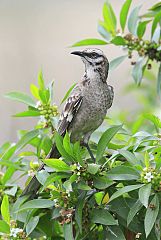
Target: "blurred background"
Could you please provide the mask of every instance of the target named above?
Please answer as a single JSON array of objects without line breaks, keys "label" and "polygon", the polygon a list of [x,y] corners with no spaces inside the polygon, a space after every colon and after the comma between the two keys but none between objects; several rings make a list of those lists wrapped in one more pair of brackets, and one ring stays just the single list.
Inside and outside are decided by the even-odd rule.
[{"label": "blurred background", "polygon": [[[29,93],[29,88],[31,83],[37,83],[37,74],[41,68],[47,83],[54,79],[54,87],[55,101],[58,105],[66,92],[73,83],[81,80],[84,69],[80,59],[75,56],[70,55],[71,50],[70,46],[77,41],[86,38],[101,38],[97,31],[97,20],[102,18],[102,8],[104,0],[36,0],[0,0],[0,87],[0,110],[1,114],[0,135],[0,144],[7,140],[16,141],[16,133],[18,129],[28,129],[34,127],[34,120],[29,118],[21,118],[21,119],[10,117],[15,113],[25,110],[25,105],[15,102],[13,102],[6,98],[4,98],[4,94],[13,91],[20,91]],[[130,74],[130,65],[127,60],[109,75],[109,83],[115,87],[115,98],[112,112],[119,109],[135,111],[139,106],[136,100],[131,92],[125,95],[123,91],[125,84],[132,82]],[[125,54],[118,47],[108,46],[100,47],[108,57],[109,61],[116,57]],[[143,12],[158,1],[153,0],[149,1],[133,0],[133,7],[139,4],[143,4],[141,11]],[[111,1],[117,16],[118,16],[123,1],[116,0]]]}]

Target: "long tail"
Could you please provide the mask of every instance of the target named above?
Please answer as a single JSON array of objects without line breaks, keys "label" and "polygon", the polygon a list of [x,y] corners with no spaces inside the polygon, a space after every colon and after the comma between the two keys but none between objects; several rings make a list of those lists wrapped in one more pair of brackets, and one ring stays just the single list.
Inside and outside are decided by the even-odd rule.
[{"label": "long tail", "polygon": [[[28,195],[30,199],[34,199],[36,197],[37,193],[41,186],[40,182],[37,180],[36,176],[33,176],[33,177],[22,193],[21,196]],[[60,154],[57,149],[55,143],[52,148],[46,158],[48,159],[51,158],[59,158],[60,156]],[[44,169],[44,164],[43,164],[39,167],[38,171],[42,171],[40,170]]]}]

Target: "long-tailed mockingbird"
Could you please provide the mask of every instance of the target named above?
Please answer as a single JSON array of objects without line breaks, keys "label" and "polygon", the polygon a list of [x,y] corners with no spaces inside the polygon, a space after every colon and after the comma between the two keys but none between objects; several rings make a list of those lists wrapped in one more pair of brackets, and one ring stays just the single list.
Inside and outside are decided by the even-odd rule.
[{"label": "long-tailed mockingbird", "polygon": [[[114,92],[113,91],[113,87],[107,84],[106,80],[107,80],[109,68],[109,63],[106,57],[102,51],[98,49],[89,48],[82,51],[75,51],[70,54],[72,54],[80,56],[85,65],[85,72],[82,81],[75,86],[71,93],[66,102],[63,110],[60,116],[58,127],[58,133],[63,136],[67,130],[70,134],[71,142],[81,141],[87,148],[92,159],[93,155],[88,145],[88,142],[91,135],[102,123],[106,115],[107,111],[111,106],[113,101]],[[29,195],[33,199],[41,185],[35,177],[33,177],[28,185],[23,192],[22,195]],[[48,158],[56,158],[61,157],[54,144],[47,157]],[[38,171],[42,170],[45,166],[43,164]]]}]

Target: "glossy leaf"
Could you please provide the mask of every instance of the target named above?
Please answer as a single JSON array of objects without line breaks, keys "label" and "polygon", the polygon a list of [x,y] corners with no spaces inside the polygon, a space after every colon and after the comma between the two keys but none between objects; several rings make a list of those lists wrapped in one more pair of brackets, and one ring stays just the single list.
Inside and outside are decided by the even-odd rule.
[{"label": "glossy leaf", "polygon": [[146,26],[150,21],[149,20],[147,21],[139,22],[137,29],[137,36],[140,38],[142,38],[146,30]]},{"label": "glossy leaf", "polygon": [[1,181],[2,181],[3,184],[6,184],[8,180],[10,180],[13,175],[15,171],[15,167],[11,166],[9,167],[8,167]]},{"label": "glossy leaf", "polygon": [[127,55],[122,55],[124,56],[120,56],[116,58],[111,61],[110,60],[109,67],[110,72],[111,71],[117,68],[127,57]]},{"label": "glossy leaf", "polygon": [[129,213],[128,214],[127,221],[127,225],[129,225],[135,216],[142,207],[142,204],[139,199],[138,199],[130,209]]},{"label": "glossy leaf", "polygon": [[95,188],[100,189],[100,190],[105,189],[109,187],[114,184],[114,182],[106,176],[95,176],[93,182]]},{"label": "glossy leaf", "polygon": [[157,82],[157,92],[161,100],[161,64],[160,64],[158,73]]},{"label": "glossy leaf", "polygon": [[78,200],[78,202],[76,206],[75,215],[75,219],[78,225],[80,233],[82,234],[82,221],[83,209],[85,202],[85,198],[86,194],[84,191],[80,196]]},{"label": "glossy leaf", "polygon": [[39,221],[39,216],[34,216],[36,217],[31,217],[29,222],[28,222],[26,226],[26,231],[28,237],[33,231],[36,227]]},{"label": "glossy leaf", "polygon": [[74,83],[69,89],[65,95],[61,102],[61,104],[66,101],[73,89],[76,85],[76,83]]},{"label": "glossy leaf", "polygon": [[38,82],[40,89],[41,90],[45,90],[45,86],[44,81],[42,70],[40,70],[38,74]]},{"label": "glossy leaf", "polygon": [[43,160],[45,164],[57,171],[71,171],[70,165],[69,167],[63,160],[57,159],[45,159]]},{"label": "glossy leaf", "polygon": [[37,111],[30,110],[26,111],[23,112],[19,113],[18,113],[12,116],[17,117],[36,117],[41,115],[40,112],[41,111]]},{"label": "glossy leaf", "polygon": [[108,236],[109,240],[119,240],[117,239],[122,240],[126,240],[126,239],[120,227],[118,226],[108,226]]},{"label": "glossy leaf", "polygon": [[97,147],[96,160],[99,161],[102,157],[107,146],[110,141],[114,136],[122,127],[122,125],[118,125],[120,126],[115,126],[108,129],[104,132],[99,140]]},{"label": "glossy leaf", "polygon": [[18,101],[28,105],[31,106],[35,107],[35,103],[33,99],[29,96],[23,93],[19,92],[11,92],[7,94],[6,93],[5,97],[9,98],[9,99]]},{"label": "glossy leaf", "polygon": [[98,171],[100,167],[100,165],[92,163],[90,164],[88,164],[87,171],[88,172],[92,174],[96,174]]},{"label": "glossy leaf", "polygon": [[151,33],[151,37],[152,37],[154,33],[157,26],[161,19],[161,11],[159,11],[155,16],[155,17],[152,24]]},{"label": "glossy leaf", "polygon": [[72,222],[68,223],[65,223],[63,226],[63,231],[65,240],[70,240],[68,239],[73,240],[74,240],[73,233],[73,229]]},{"label": "glossy leaf", "polygon": [[134,185],[126,186],[122,188],[117,191],[111,196],[109,201],[111,201],[121,196],[125,193],[127,193],[135,190],[142,187],[144,185],[142,184],[137,184],[139,185]]},{"label": "glossy leaf", "polygon": [[127,19],[127,17],[129,10],[132,0],[126,0],[123,5],[120,12],[120,23],[123,33],[124,31]]},{"label": "glossy leaf", "polygon": [[120,166],[116,166],[118,167],[113,168],[109,171],[107,173],[108,178],[112,179],[113,180],[137,180],[140,176],[140,175],[134,168],[122,165]]},{"label": "glossy leaf", "polygon": [[145,185],[139,189],[139,199],[142,204],[147,208],[148,206],[149,199],[151,192],[151,183]]},{"label": "glossy leaf", "polygon": [[40,100],[39,91],[38,87],[33,84],[30,85],[30,90],[32,94],[36,99]]},{"label": "glossy leaf", "polygon": [[116,17],[112,8],[111,3],[110,5],[109,1],[107,1],[104,3],[103,10],[103,15],[105,23],[106,23],[106,27],[110,33],[111,32],[114,35],[116,31],[116,26],[117,22]]},{"label": "glossy leaf", "polygon": [[111,35],[106,28],[105,22],[99,21],[98,26],[98,30],[99,34],[109,42],[111,40],[112,36]]},{"label": "glossy leaf", "polygon": [[154,225],[158,215],[159,209],[159,200],[157,194],[155,194],[155,195],[150,203],[150,204],[146,212],[145,217],[144,223],[146,236],[147,238],[150,233]]},{"label": "glossy leaf", "polygon": [[117,221],[116,221],[110,213],[105,209],[93,209],[91,215],[91,221],[94,223],[98,223],[104,225],[118,225]]},{"label": "glossy leaf", "polygon": [[3,220],[7,222],[9,225],[10,223],[10,218],[9,207],[9,203],[8,196],[6,195],[4,195],[1,206],[1,212]]},{"label": "glossy leaf", "polygon": [[121,45],[122,46],[126,45],[126,42],[124,38],[120,36],[118,36],[114,37],[111,41],[111,43],[112,43],[117,46]]},{"label": "glossy leaf", "polygon": [[90,39],[85,39],[75,43],[75,44],[72,45],[72,47],[86,46],[91,45],[105,45],[108,43],[105,41],[100,39],[96,39],[92,38]]},{"label": "glossy leaf", "polygon": [[9,234],[10,232],[10,227],[5,221],[1,220],[0,221],[0,232],[3,233]]},{"label": "glossy leaf", "polygon": [[63,139],[63,146],[65,150],[69,155],[73,156],[73,151],[72,146],[70,142],[70,137],[68,132],[67,131]]},{"label": "glossy leaf", "polygon": [[145,58],[140,58],[136,63],[133,68],[132,73],[133,79],[134,79],[136,84],[139,85],[140,85],[143,75],[145,63]]},{"label": "glossy leaf", "polygon": [[35,209],[48,208],[53,207],[55,203],[53,201],[45,199],[33,199],[35,200],[31,200],[27,202],[26,201],[23,205],[22,204],[18,210],[17,208],[17,212],[25,211],[29,209]]},{"label": "glossy leaf", "polygon": [[141,6],[138,6],[134,8],[130,14],[128,21],[128,30],[134,35],[136,35],[137,27],[139,19],[138,15],[139,13],[139,9],[140,11]]},{"label": "glossy leaf", "polygon": [[152,37],[151,41],[157,43],[158,44],[161,37],[161,27],[159,26],[157,26]]},{"label": "glossy leaf", "polygon": [[98,192],[94,194],[95,199],[97,204],[100,205],[101,205],[104,194],[104,192],[102,191],[100,192]]}]

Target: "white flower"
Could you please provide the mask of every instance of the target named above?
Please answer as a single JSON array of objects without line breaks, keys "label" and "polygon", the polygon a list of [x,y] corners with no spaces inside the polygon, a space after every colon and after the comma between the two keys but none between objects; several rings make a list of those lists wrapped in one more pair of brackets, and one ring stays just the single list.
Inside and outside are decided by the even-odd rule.
[{"label": "white flower", "polygon": [[149,182],[151,182],[152,178],[153,178],[153,176],[151,172],[150,172],[146,173],[146,174],[144,178]]},{"label": "white flower", "polygon": [[17,234],[23,231],[22,229],[18,228],[11,228],[10,235],[10,236],[15,237],[17,237]]},{"label": "white flower", "polygon": [[41,102],[39,101],[37,102],[35,107],[37,108],[41,106]]},{"label": "white flower", "polygon": [[34,177],[33,176],[35,175],[33,170],[29,170],[28,172],[28,176]]}]

